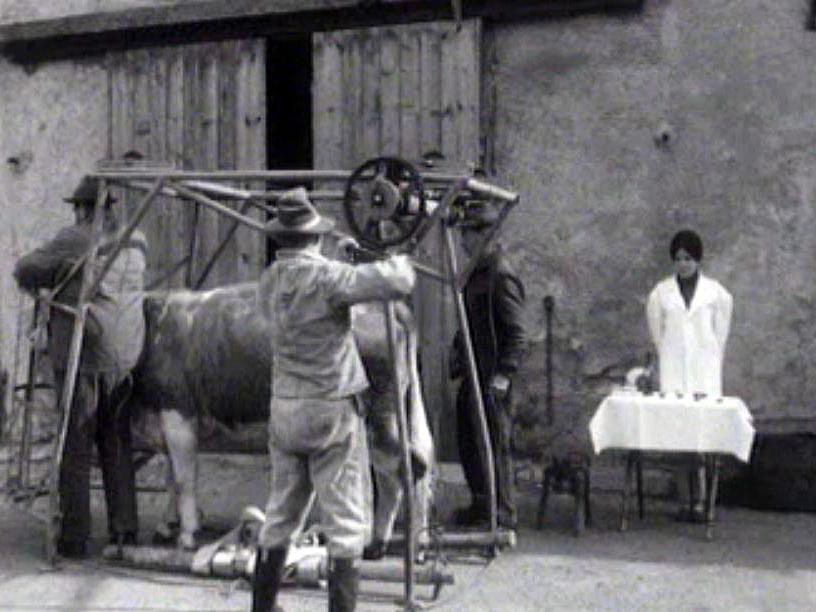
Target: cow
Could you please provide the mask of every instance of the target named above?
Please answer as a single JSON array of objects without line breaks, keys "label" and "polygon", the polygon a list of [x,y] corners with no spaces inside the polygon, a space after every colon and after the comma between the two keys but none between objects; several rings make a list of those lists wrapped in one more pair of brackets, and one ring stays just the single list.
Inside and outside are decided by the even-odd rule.
[{"label": "cow", "polygon": [[[133,372],[133,391],[126,408],[134,415],[158,415],[161,442],[168,457],[168,506],[162,523],[157,528],[157,535],[164,538],[174,534],[180,548],[195,549],[200,522],[196,494],[198,435],[198,423],[206,416],[230,426],[267,420],[269,416],[271,368],[271,351],[269,327],[256,308],[257,283],[244,283],[204,291],[168,290],[147,293],[144,302],[147,331],[144,352]],[[411,436],[412,464],[417,481],[417,525],[426,525],[433,449],[420,387],[417,363],[417,339],[415,323],[407,305],[396,302],[398,382],[395,386],[388,341],[382,304],[361,304],[352,308],[353,329],[371,385],[364,394],[370,451],[377,492],[370,546],[381,553],[391,535],[401,500],[401,483],[398,477],[401,458],[394,395],[397,391],[405,398]]]}]

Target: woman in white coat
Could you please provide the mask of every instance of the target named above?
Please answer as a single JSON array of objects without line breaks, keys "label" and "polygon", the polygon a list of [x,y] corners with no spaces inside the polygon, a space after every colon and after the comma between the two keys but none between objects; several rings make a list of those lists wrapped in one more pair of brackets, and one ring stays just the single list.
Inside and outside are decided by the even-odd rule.
[{"label": "woman in white coat", "polygon": [[[718,397],[722,395],[722,363],[730,326],[733,303],[732,295],[717,281],[701,273],[700,265],[703,254],[703,244],[698,234],[690,230],[682,230],[675,235],[670,244],[670,254],[674,264],[675,274],[660,281],[649,294],[646,311],[650,334],[658,355],[660,390],[664,392],[677,392],[685,394],[702,394]],[[681,499],[686,490],[699,489],[699,498],[690,500],[695,504],[682,503],[681,517],[695,518],[702,509],[704,494],[702,478],[698,487],[689,486],[685,469],[677,476]]]}]

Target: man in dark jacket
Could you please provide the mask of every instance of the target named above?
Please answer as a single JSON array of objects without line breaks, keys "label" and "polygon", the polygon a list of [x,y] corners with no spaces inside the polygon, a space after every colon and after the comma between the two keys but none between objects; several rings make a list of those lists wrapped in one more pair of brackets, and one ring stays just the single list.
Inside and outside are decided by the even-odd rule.
[{"label": "man in dark jacket", "polygon": [[[128,375],[138,359],[144,339],[145,327],[142,309],[143,279],[146,262],[146,240],[141,232],[135,231],[116,258],[90,301],[59,479],[60,510],[62,514],[62,526],[57,545],[58,554],[68,557],[85,557],[91,529],[90,494],[90,471],[94,440],[97,446],[106,498],[109,535],[114,544],[135,544],[137,531],[135,477],[131,454],[131,437],[127,415],[120,414],[119,407],[127,390]],[[67,201],[75,205],[76,224],[63,229],[51,240],[18,260],[13,273],[21,289],[36,296],[39,291],[61,287],[54,299],[68,306],[76,306],[82,279],[80,262],[89,254],[93,240],[93,210],[98,186],[95,180],[85,178]],[[58,308],[51,308],[48,325],[49,351],[58,392],[62,391],[66,377],[74,317]],[[90,263],[96,273],[114,244],[118,223],[112,205],[116,200],[109,197],[103,207],[104,219],[97,259]]]},{"label": "man in dark jacket", "polygon": [[[525,293],[523,284],[510,266],[500,246],[493,243],[483,251],[464,289],[465,303],[478,370],[494,460],[498,518],[499,526],[515,529],[517,517],[514,495],[513,470],[511,451],[512,421],[512,380],[519,367],[526,341],[523,319]],[[489,498],[487,472],[477,409],[470,384],[465,379],[460,386],[457,398],[457,435],[460,459],[472,497],[471,505],[456,512],[455,520],[461,524],[479,524],[489,520]],[[474,202],[465,209],[462,225],[462,247],[469,256],[475,256],[484,239],[486,230],[498,222],[498,211],[488,203]],[[466,362],[460,333],[454,344],[452,376],[463,376]]]}]

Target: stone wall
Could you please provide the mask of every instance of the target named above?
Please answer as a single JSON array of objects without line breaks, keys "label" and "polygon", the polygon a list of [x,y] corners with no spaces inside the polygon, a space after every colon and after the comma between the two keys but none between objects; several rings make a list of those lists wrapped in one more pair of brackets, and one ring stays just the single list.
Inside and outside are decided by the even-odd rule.
[{"label": "stone wall", "polygon": [[0,206],[3,222],[0,226],[0,362],[9,371],[13,370],[18,321],[29,323],[31,302],[16,290],[11,274],[15,260],[73,220],[72,208],[60,199],[70,195],[82,175],[93,167],[96,161],[106,156],[107,75],[99,59],[43,64],[30,73],[0,58]]},{"label": "stone wall", "polygon": [[554,435],[579,446],[587,444],[584,427],[601,394],[650,349],[644,314],[645,299],[652,286],[671,271],[667,245],[675,230],[696,227],[705,241],[704,271],[721,281],[735,296],[734,318],[725,365],[725,392],[742,396],[759,420],[806,417],[809,421],[786,421],[788,428],[813,427],[815,412],[816,329],[812,317],[816,293],[816,208],[813,203],[816,171],[816,72],[813,68],[816,33],[805,30],[806,4],[793,0],[649,0],[642,14],[620,18],[595,16],[547,22],[504,24],[487,31],[488,98],[495,101],[487,122],[495,132],[494,164],[499,180],[522,192],[523,203],[508,222],[506,243],[517,258],[528,287],[531,321],[540,335],[543,329],[543,296],[555,296],[556,425],[548,428],[543,421],[543,343],[533,346],[524,374],[525,386],[518,443],[520,450],[534,453],[546,447]]}]

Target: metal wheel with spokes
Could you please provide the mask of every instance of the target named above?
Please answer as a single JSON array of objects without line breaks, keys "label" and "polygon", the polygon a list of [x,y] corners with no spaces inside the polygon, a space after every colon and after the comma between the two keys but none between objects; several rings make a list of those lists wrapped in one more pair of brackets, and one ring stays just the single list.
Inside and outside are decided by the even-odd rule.
[{"label": "metal wheel with spokes", "polygon": [[416,232],[425,217],[426,208],[422,177],[413,165],[403,159],[394,157],[379,157],[368,160],[355,170],[348,180],[344,193],[343,206],[345,217],[350,229],[357,239],[367,246],[382,249],[404,243]]}]

